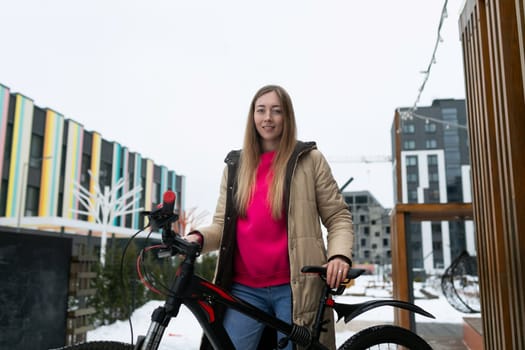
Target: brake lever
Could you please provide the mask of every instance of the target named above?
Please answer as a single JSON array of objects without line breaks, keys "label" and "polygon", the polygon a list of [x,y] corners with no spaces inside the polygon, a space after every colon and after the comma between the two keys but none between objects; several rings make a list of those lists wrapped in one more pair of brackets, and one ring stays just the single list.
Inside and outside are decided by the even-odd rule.
[{"label": "brake lever", "polygon": [[160,259],[168,258],[172,256],[172,250],[167,248],[162,248],[158,251],[157,256]]}]

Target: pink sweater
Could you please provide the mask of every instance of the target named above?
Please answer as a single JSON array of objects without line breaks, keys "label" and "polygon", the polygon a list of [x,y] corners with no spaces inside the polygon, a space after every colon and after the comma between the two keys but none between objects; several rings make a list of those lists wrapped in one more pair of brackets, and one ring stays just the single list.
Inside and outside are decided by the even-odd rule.
[{"label": "pink sweater", "polygon": [[290,282],[290,271],[288,251],[287,222],[284,214],[278,222],[272,218],[267,196],[272,177],[271,164],[276,152],[268,152],[263,154],[257,171],[255,189],[252,199],[247,208],[247,214],[245,218],[239,218],[237,224],[237,247],[234,262],[234,281],[241,284],[256,288],[285,284]]}]

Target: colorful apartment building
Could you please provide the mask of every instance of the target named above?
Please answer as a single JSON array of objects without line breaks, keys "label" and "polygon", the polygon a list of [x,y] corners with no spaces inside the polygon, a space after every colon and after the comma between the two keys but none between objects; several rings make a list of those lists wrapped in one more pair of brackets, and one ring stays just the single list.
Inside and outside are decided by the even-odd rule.
[{"label": "colorful apartment building", "polygon": [[86,210],[79,195],[78,188],[86,189],[91,194],[113,188],[119,183],[124,183],[116,198],[126,192],[141,187],[128,201],[130,213],[115,218],[108,231],[118,234],[129,234],[143,227],[144,219],[140,214],[139,209],[149,210],[162,201],[162,193],[170,188],[177,194],[176,209],[184,209],[185,195],[185,177],[162,165],[156,164],[151,160],[121,144],[104,139],[100,133],[88,130],[79,122],[69,119],[52,109],[36,106],[32,99],[18,93],[11,92],[9,88],[0,84],[0,225],[80,233],[97,232],[97,221],[95,217],[77,212]]}]

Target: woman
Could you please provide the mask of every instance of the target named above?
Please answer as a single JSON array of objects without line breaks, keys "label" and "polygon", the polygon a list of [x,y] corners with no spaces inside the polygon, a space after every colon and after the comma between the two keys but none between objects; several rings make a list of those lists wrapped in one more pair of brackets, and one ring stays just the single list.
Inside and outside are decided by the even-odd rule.
[{"label": "woman", "polygon": [[[201,242],[204,252],[220,249],[214,282],[230,291],[235,295],[286,321],[306,326],[313,324],[323,283],[317,276],[300,273],[303,265],[327,265],[327,283],[333,288],[339,284],[350,268],[353,237],[351,215],[340,193],[326,161],[313,142],[306,143],[296,140],[296,122],[291,100],[287,92],[280,86],[270,85],[261,88],[252,99],[246,126],[243,150],[230,152],[225,160],[227,164],[223,174],[220,193],[212,224],[189,234],[186,239]],[[237,349],[270,348],[260,345],[264,326],[229,308],[224,315],[224,325]],[[330,348],[336,348],[333,324],[333,314],[330,309],[326,316],[332,323],[320,340]],[[327,249],[325,248],[321,230],[320,220],[327,229]],[[290,341],[286,349],[293,349]]]}]

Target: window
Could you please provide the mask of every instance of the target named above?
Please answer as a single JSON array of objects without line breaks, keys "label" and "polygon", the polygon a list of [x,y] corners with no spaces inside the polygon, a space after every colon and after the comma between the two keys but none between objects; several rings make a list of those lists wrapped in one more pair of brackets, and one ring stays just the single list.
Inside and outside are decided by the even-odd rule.
[{"label": "window", "polygon": [[162,196],[160,193],[160,184],[155,182],[153,184],[152,198],[152,202],[154,205],[157,204],[161,203],[162,200],[160,199]]},{"label": "window", "polygon": [[366,245],[366,239],[362,238],[364,239],[361,239],[361,247],[365,247]]},{"label": "window", "polygon": [[417,166],[417,156],[407,156],[406,159],[406,165],[409,166]]},{"label": "window", "polygon": [[103,188],[104,190],[105,186],[111,186],[112,166],[111,164],[103,161],[100,165],[99,176],[99,184],[102,190]]},{"label": "window", "polygon": [[[0,216],[5,216],[6,208],[6,203],[5,205],[7,198],[7,191],[0,191]],[[2,180],[1,183],[1,188],[7,188],[8,184],[7,180]]]},{"label": "window", "polygon": [[390,226],[386,226],[388,227],[385,227],[385,230],[386,234],[390,234]]},{"label": "window", "polygon": [[376,250],[377,248],[377,244],[372,244],[372,246],[371,246],[373,250]]},{"label": "window", "polygon": [[435,189],[429,191],[429,200],[433,202],[439,202],[440,199],[439,190]]},{"label": "window", "polygon": [[415,125],[410,123],[404,123],[402,127],[403,131],[403,133],[407,134],[411,134],[415,133]]},{"label": "window", "polygon": [[422,245],[421,242],[413,242],[411,243],[412,249],[413,251],[417,251],[421,250]]},{"label": "window", "polygon": [[[90,184],[90,177],[88,172],[90,169],[90,161],[91,161],[90,157],[86,154],[82,154],[81,167],[80,185],[87,189],[88,189]],[[64,160],[67,157],[63,157]]]},{"label": "window", "polygon": [[378,231],[377,231],[374,233],[375,237],[379,237],[380,236],[380,232]]},{"label": "window", "polygon": [[442,110],[443,120],[455,122],[457,122],[457,109],[455,108],[443,108]]},{"label": "window", "polygon": [[[138,219],[139,222],[138,225],[140,227],[144,226],[145,218],[143,215],[140,215]],[[141,176],[140,179],[141,186],[143,189],[146,188],[146,181],[145,177]],[[144,207],[145,203],[145,196],[140,196],[139,199],[139,205],[143,207]],[[143,170],[145,167],[146,166],[143,166]]]},{"label": "window", "polygon": [[369,228],[370,227],[366,226],[364,227],[363,228],[363,234],[368,236],[369,234]]},{"label": "window", "polygon": [[386,238],[384,238],[383,241],[383,247],[387,247],[389,244],[389,240]]},{"label": "window", "polygon": [[364,204],[368,203],[368,199],[367,196],[356,196],[355,201],[358,204]]},{"label": "window", "polygon": [[434,172],[435,173],[429,173],[429,181],[432,182],[438,182],[439,180],[439,174]]},{"label": "window", "polygon": [[366,223],[367,221],[367,217],[364,215],[360,215],[359,220],[360,218],[360,223]]},{"label": "window", "polygon": [[43,137],[39,135],[34,134],[33,133],[31,137],[30,154],[30,165],[33,167],[38,167],[38,166],[37,162],[42,158],[43,152]]},{"label": "window", "polygon": [[433,149],[437,147],[437,141],[434,139],[430,139],[426,140],[426,148],[429,149]]},{"label": "window", "polygon": [[405,140],[403,144],[403,149],[407,150],[411,149],[415,149],[415,141],[413,140]]},{"label": "window", "polygon": [[132,226],[132,214],[127,214],[125,217],[125,227],[131,228]]},{"label": "window", "polygon": [[425,125],[425,132],[428,133],[432,133],[436,132],[437,127],[435,123],[427,122]]},{"label": "window", "polygon": [[416,183],[418,182],[418,174],[416,173],[408,173],[407,176],[407,182],[411,182]]},{"label": "window", "polygon": [[37,216],[38,214],[39,197],[40,193],[39,189],[37,187],[29,186],[27,188],[25,207],[25,216]]},{"label": "window", "polygon": [[411,202],[417,202],[418,199],[417,190],[411,190],[409,191],[408,192],[408,201]]},{"label": "window", "polygon": [[[11,155],[12,142],[13,126],[11,122],[9,122],[8,121],[6,130],[4,143],[5,147],[4,151],[4,155],[0,155],[4,157],[4,159],[10,159]],[[8,169],[7,166],[9,162],[4,162],[4,169]]]},{"label": "window", "polygon": [[428,163],[428,165],[438,165],[438,159],[437,155],[428,155],[427,159]]},{"label": "window", "polygon": [[370,256],[370,252],[367,250],[364,251],[364,256],[365,258],[369,258]]},{"label": "window", "polygon": [[449,146],[450,147],[457,147],[459,144],[459,135],[457,134],[452,134],[446,133],[443,138],[445,145]]}]

